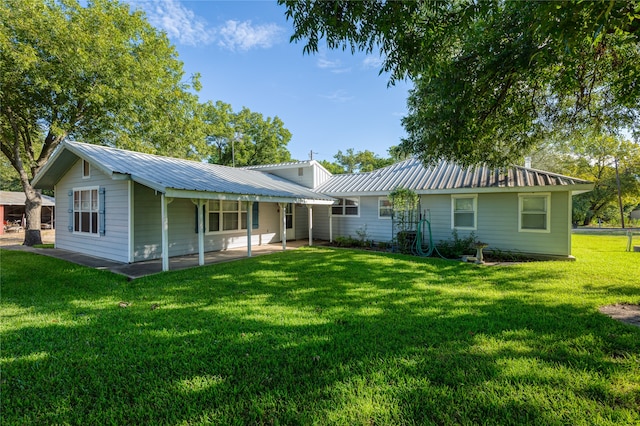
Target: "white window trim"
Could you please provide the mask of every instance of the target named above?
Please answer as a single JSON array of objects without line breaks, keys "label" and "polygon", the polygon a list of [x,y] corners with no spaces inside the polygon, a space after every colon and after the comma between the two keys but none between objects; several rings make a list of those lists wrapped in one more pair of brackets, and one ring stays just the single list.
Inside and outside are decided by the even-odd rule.
[{"label": "white window trim", "polygon": [[[83,159],[81,163],[81,169],[82,179],[89,179],[91,176],[91,164],[87,161]],[[88,174],[85,175],[85,165],[87,166]]]},{"label": "white window trim", "polygon": [[[101,238],[100,231],[100,191],[99,186],[91,186],[89,187],[75,187],[71,189],[73,193],[72,197],[74,197],[73,217],[72,224],[73,229],[72,233],[79,236],[83,236],[95,238]],[[97,190],[97,201],[96,218],[97,222],[96,227],[97,231],[96,233],[79,231],[75,231],[75,193],[82,191],[92,191]],[[92,212],[90,209],[90,213]]]},{"label": "white window trim", "polygon": [[[551,192],[541,192],[539,193],[518,193],[518,232],[535,233],[550,233],[551,231],[550,227],[551,211]],[[546,197],[546,229],[534,229],[522,228],[522,212],[523,202],[524,198],[530,198],[533,197]]]},{"label": "white window trim", "polygon": [[358,214],[356,215],[349,215],[345,214],[346,205],[342,204],[342,214],[337,214],[333,213],[333,208],[338,206],[336,205],[331,205],[331,215],[335,217],[350,217],[355,218],[360,217],[361,213],[361,201],[360,197],[354,196],[345,196],[343,197],[336,197],[334,198],[341,199],[347,199],[356,200],[357,204]]},{"label": "white window trim", "polygon": [[[217,235],[232,234],[236,234],[240,232],[246,232],[248,228],[242,228],[242,211],[238,203],[238,224],[239,228],[231,230],[222,230],[223,223],[223,213],[226,211],[222,210],[222,205],[223,201],[233,201],[237,203],[243,202],[247,203],[247,209],[249,208],[248,203],[244,201],[224,200],[209,200],[212,201],[220,201],[221,210],[217,211],[220,213],[220,231],[209,231],[209,219],[211,210],[209,208],[209,202],[206,203],[205,220],[205,228],[206,230],[205,235]],[[248,210],[243,212],[247,215],[247,226],[252,226],[248,222]],[[230,211],[225,212],[230,213]]]},{"label": "white window trim", "polygon": [[[477,202],[478,194],[451,194],[451,229],[460,230],[477,230],[477,225],[478,213]],[[455,226],[455,203],[456,199],[465,199],[470,197],[473,201],[473,205],[474,221],[473,227],[465,227]]]},{"label": "white window trim", "polygon": [[[392,218],[392,216],[383,216],[380,214],[381,210],[381,206],[380,202],[384,200],[389,202],[390,203],[392,202],[388,199],[389,198],[385,196],[383,197],[378,197],[377,205],[378,211],[378,219],[385,220],[391,220]],[[391,211],[393,207],[391,204]]]}]

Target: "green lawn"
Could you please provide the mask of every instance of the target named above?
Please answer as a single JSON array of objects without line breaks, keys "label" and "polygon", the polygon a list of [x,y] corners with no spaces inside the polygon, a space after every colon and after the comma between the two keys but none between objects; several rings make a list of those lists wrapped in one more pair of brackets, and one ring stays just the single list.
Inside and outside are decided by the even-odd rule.
[{"label": "green lawn", "polygon": [[575,262],[542,262],[493,267],[405,256],[327,248],[309,248],[184,271],[171,272],[130,282],[119,276],[23,252],[1,251],[1,377],[0,424],[384,424],[403,425],[426,424],[640,424],[640,328],[625,325],[598,313],[598,306],[617,302],[640,303],[640,253],[626,253],[626,236],[574,236]]}]

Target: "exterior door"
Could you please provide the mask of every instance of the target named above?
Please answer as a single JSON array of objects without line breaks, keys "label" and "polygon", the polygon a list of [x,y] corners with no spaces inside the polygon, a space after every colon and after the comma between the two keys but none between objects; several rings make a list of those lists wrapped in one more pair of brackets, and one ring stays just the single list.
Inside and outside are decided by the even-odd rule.
[{"label": "exterior door", "polygon": [[295,205],[289,202],[286,206],[286,212],[285,216],[286,224],[286,240],[295,240]]}]

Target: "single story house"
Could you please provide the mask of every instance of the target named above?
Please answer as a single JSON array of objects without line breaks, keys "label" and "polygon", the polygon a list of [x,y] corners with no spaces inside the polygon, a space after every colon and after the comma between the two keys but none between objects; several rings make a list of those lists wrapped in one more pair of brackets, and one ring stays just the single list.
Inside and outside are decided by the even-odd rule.
[{"label": "single story house", "polygon": [[[0,233],[16,231],[23,231],[25,224],[25,212],[26,196],[24,192],[4,191],[0,191],[0,218],[2,218],[2,227],[0,227]],[[42,201],[41,218],[42,227],[47,229],[54,228],[55,206],[55,198],[41,194]]]},{"label": "single story house", "polygon": [[57,217],[56,247],[123,262],[132,262],[162,258],[164,271],[169,267],[168,257],[198,253],[202,265],[205,252],[245,246],[250,257],[252,246],[271,243],[303,238],[331,240],[337,236],[353,236],[366,225],[368,238],[378,241],[390,241],[392,237],[391,211],[387,195],[396,188],[409,188],[419,194],[421,207],[429,214],[434,240],[449,239],[453,230],[462,233],[472,232],[494,248],[562,257],[571,257],[571,198],[573,194],[592,190],[591,182],[517,166],[500,169],[481,167],[464,168],[444,162],[434,167],[425,167],[419,160],[409,159],[370,173],[333,175],[314,160],[243,168],[234,168],[68,141],[61,144],[32,182],[36,188],[54,189],[59,203],[67,198],[68,210]]}]

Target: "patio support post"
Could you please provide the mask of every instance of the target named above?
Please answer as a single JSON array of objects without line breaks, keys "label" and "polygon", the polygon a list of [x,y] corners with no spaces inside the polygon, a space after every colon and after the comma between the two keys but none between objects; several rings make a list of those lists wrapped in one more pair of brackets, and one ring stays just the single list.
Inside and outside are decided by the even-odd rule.
[{"label": "patio support post", "polygon": [[253,206],[254,201],[249,201],[247,208],[247,257],[252,257],[252,228],[253,220],[252,216]]},{"label": "patio support post", "polygon": [[167,198],[163,192],[161,195],[161,227],[162,263],[162,271],[169,271],[169,257],[168,250],[169,246],[168,239],[168,205]]},{"label": "patio support post", "polygon": [[128,180],[128,198],[128,210],[127,224],[128,244],[128,262],[133,263],[135,259],[135,215],[134,188],[134,184],[132,180]]},{"label": "patio support post", "polygon": [[200,266],[204,265],[204,215],[203,208],[205,204],[205,200],[199,199],[197,201],[197,207],[198,215],[197,213],[198,221],[198,251],[199,255],[198,260]]},{"label": "patio support post", "polygon": [[307,204],[308,214],[308,226],[309,242],[309,246],[312,246],[313,242],[313,207],[311,204]]},{"label": "patio support post", "polygon": [[286,250],[286,208],[287,204],[285,203],[278,203],[280,208],[281,220],[281,236],[282,246],[283,250]]},{"label": "patio support post", "polygon": [[329,242],[332,243],[333,241],[333,223],[332,206],[329,206]]}]

